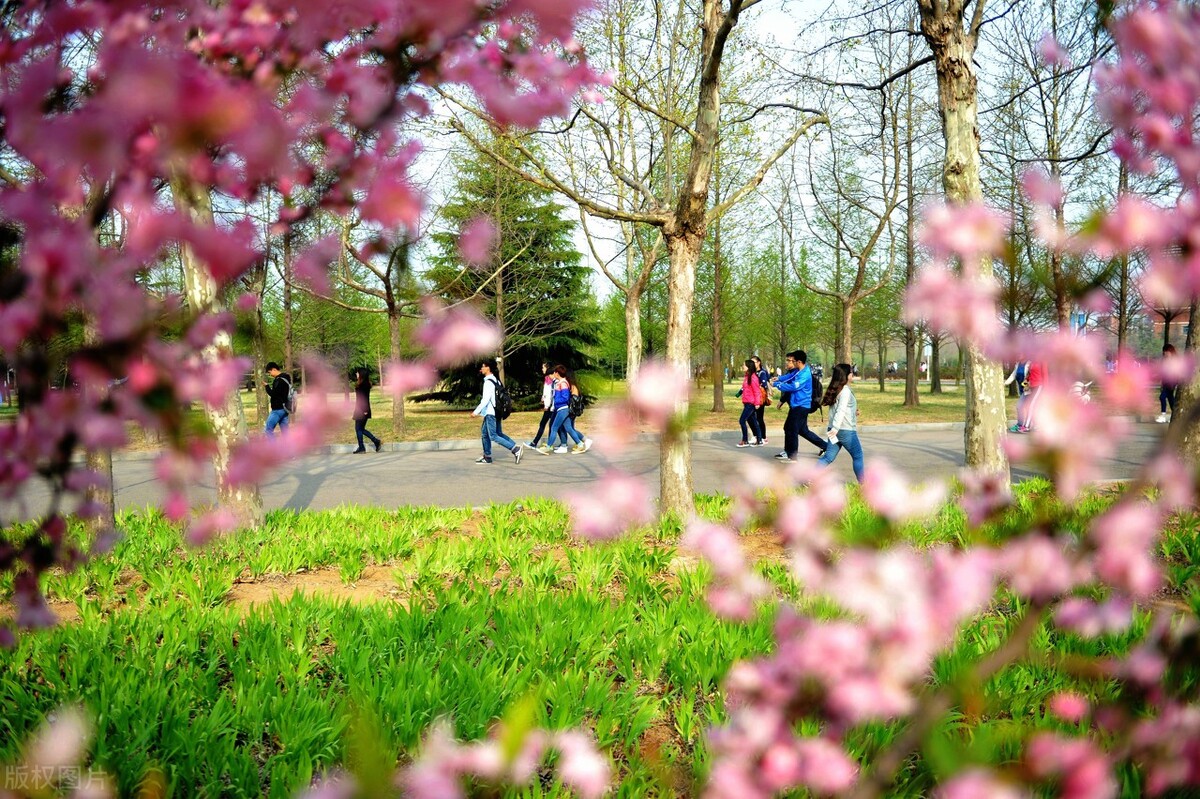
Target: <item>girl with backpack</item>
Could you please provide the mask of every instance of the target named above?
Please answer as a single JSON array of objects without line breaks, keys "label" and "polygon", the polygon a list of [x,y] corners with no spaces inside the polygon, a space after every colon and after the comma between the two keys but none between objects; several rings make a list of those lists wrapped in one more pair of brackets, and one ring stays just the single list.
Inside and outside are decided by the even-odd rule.
[{"label": "girl with backpack", "polygon": [[[560,364],[554,368],[555,377],[552,387],[552,402],[554,417],[546,443],[540,452],[547,453],[565,454],[571,452],[578,454],[589,450],[592,442],[580,434],[574,427],[570,414],[572,396],[579,396],[578,386],[569,378],[567,368]],[[569,451],[567,444],[567,435],[576,443]],[[556,438],[562,437],[558,447],[551,449]]]},{"label": "girl with backpack", "polygon": [[355,369],[355,407],[353,418],[355,425],[355,432],[358,446],[353,454],[365,453],[364,436],[372,441],[375,451],[379,452],[381,448],[381,440],[366,430],[367,421],[372,417],[369,396],[372,385],[367,368],[360,367]]},{"label": "girl with backpack", "polygon": [[768,444],[767,428],[765,422],[765,408],[771,405],[770,394],[770,373],[765,369],[759,356],[752,356],[763,393],[762,403],[757,408],[756,412],[759,430],[762,436],[762,441],[764,445]]},{"label": "girl with backpack", "polygon": [[826,435],[828,446],[817,462],[823,466],[831,464],[843,448],[847,450],[851,457],[855,476],[860,484],[863,479],[864,471],[863,452],[857,433],[857,404],[856,399],[850,388],[852,377],[852,367],[848,364],[842,363],[834,366],[829,385],[822,398],[821,405],[830,407],[828,428]]},{"label": "girl with backpack", "polygon": [[[758,411],[763,402],[763,389],[753,360],[747,359],[744,363],[744,373],[742,386],[737,395],[742,399],[743,409],[739,422],[741,428],[742,438],[736,447],[762,446],[764,442],[758,422]],[[754,443],[749,442],[748,429],[754,434]]]}]

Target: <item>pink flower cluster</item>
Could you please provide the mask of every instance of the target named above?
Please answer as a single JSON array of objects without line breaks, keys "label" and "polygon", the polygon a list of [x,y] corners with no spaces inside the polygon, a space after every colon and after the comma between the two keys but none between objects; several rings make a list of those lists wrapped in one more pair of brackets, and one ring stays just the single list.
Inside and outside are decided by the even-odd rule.
[{"label": "pink flower cluster", "polygon": [[464,778],[470,777],[494,784],[524,785],[532,781],[548,750],[556,750],[559,755],[555,769],[562,783],[584,799],[600,797],[607,791],[612,769],[608,760],[596,750],[594,743],[586,734],[576,731],[549,732],[542,730],[533,730],[522,736],[516,752],[508,751],[501,741],[502,733],[488,740],[462,744],[455,740],[449,721],[443,720],[436,723],[427,734],[421,754],[414,763],[402,772],[399,779],[406,795],[414,799],[456,799],[466,796],[461,784]]}]

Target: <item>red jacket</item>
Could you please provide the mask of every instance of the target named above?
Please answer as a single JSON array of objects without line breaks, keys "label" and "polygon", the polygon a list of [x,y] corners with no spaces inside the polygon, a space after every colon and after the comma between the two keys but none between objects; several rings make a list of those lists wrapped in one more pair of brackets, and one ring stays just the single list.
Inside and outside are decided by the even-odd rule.
[{"label": "red jacket", "polygon": [[757,374],[752,373],[743,378],[742,391],[741,399],[744,404],[750,404],[756,406],[762,405],[764,400],[763,393]]}]

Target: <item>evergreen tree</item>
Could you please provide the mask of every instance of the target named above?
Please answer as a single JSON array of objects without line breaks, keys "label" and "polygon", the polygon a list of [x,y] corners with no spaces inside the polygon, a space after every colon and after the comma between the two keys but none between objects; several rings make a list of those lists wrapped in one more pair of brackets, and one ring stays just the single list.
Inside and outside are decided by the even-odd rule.
[{"label": "evergreen tree", "polygon": [[[564,364],[577,371],[587,367],[584,349],[595,342],[598,310],[591,292],[590,276],[573,241],[574,223],[562,218],[563,207],[552,201],[552,193],[525,182],[478,152],[459,160],[457,184],[449,202],[441,210],[447,229],[433,234],[433,266],[426,276],[432,292],[448,302],[470,301],[500,326],[503,337],[498,353],[502,379],[519,405],[531,405],[542,392],[541,361]],[[490,217],[497,231],[491,263],[479,268],[464,265],[457,249],[458,233],[469,221],[481,216]],[[467,402],[480,392],[477,366],[467,364],[444,376],[450,401]],[[518,161],[519,154],[501,137],[491,147]]]}]

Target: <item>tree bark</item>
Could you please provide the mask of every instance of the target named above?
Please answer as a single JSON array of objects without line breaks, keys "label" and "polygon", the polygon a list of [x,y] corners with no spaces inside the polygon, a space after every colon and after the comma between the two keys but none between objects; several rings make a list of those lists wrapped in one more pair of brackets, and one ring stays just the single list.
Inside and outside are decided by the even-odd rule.
[{"label": "tree bark", "polygon": [[931,346],[931,357],[928,365],[930,380],[930,394],[943,394],[943,389],[941,384],[940,351],[941,336],[932,337]]},{"label": "tree bark", "polygon": [[852,317],[854,305],[852,298],[843,296],[838,298],[840,309],[839,341],[840,345],[837,355],[838,362],[852,364],[853,360],[852,335]]},{"label": "tree bark", "polygon": [[626,295],[625,313],[627,354],[626,373],[627,382],[634,380],[640,367],[644,344],[641,325],[641,305],[642,291],[631,289]]},{"label": "tree bark", "polygon": [[712,370],[713,412],[724,412],[722,354],[722,330],[721,323],[723,282],[721,248],[721,227],[719,219],[714,225],[713,251],[714,265],[714,294],[712,314]]},{"label": "tree bark", "polygon": [[[91,525],[94,532],[115,528],[115,500],[113,474],[113,461],[111,448],[99,450],[88,450],[86,454],[86,462],[88,469],[100,475],[103,484],[87,488],[85,492],[85,500],[96,503],[103,508],[101,514],[94,518]],[[96,345],[98,338],[94,320],[89,318],[84,327],[84,345]]]},{"label": "tree bark", "polygon": [[[236,388],[218,407],[205,407],[205,413],[216,440],[216,452],[213,457],[219,503],[234,514],[240,526],[256,528],[264,521],[263,505],[257,485],[231,487],[225,479],[234,446],[249,440],[243,406]],[[218,285],[204,264],[197,259],[191,247],[184,245],[181,251],[186,296],[190,307],[195,312],[221,309]],[[206,189],[187,185],[181,178],[172,182],[172,191],[177,208],[199,220],[212,223],[211,198]],[[201,352],[201,357],[209,364],[234,356],[232,338],[228,332],[220,330]]]},{"label": "tree bark", "polygon": [[[391,429],[393,440],[399,441],[406,431],[405,397],[393,394],[392,405],[392,422]],[[388,318],[390,345],[389,357],[392,362],[396,362],[400,359],[401,346],[400,315],[394,308],[389,309]]]},{"label": "tree bark", "polygon": [[[984,0],[976,0],[969,30],[965,18],[964,0],[918,0],[922,33],[934,57],[945,148],[943,185],[949,203],[973,203],[982,201],[977,104],[977,80],[973,61],[978,28],[983,18]],[[965,459],[969,467],[1008,478],[1009,468],[1002,444],[1007,422],[1003,394],[1003,377],[999,364],[985,358],[977,343],[965,342],[964,351],[967,402],[964,437]],[[978,265],[974,280],[989,281],[993,279],[992,262],[986,259]]]},{"label": "tree bark", "polygon": [[[691,376],[691,323],[696,271],[700,256],[704,234],[687,233],[679,234],[672,231],[665,234],[669,258],[668,309],[666,341],[666,360],[686,375]],[[682,517],[690,516],[694,509],[693,482],[690,454],[690,436],[680,426],[674,425],[661,437],[660,468],[660,501],[663,512],[677,513]],[[676,410],[680,413],[687,413],[688,402],[685,398]]]},{"label": "tree bark", "polygon": [[282,268],[283,272],[283,311],[284,333],[284,371],[289,380],[293,379],[293,341],[294,335],[293,326],[292,289],[292,252],[291,235],[289,233],[284,235]]}]

